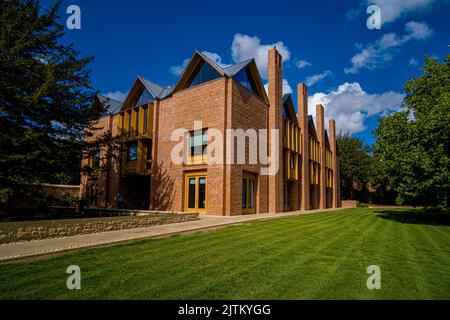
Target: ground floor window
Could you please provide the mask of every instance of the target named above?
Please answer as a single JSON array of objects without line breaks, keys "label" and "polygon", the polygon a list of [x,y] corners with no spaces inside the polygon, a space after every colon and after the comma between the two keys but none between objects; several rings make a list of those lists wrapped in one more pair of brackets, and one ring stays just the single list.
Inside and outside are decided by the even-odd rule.
[{"label": "ground floor window", "polygon": [[291,188],[290,184],[285,184],[284,187],[284,205],[287,209],[288,208],[290,207],[291,193]]},{"label": "ground floor window", "polygon": [[255,174],[245,173],[243,174],[242,183],[242,205],[243,213],[255,213]]},{"label": "ground floor window", "polygon": [[93,184],[88,185],[88,187],[86,191],[86,199],[88,200],[88,204],[91,206],[96,206],[98,205],[99,195],[99,188],[97,183]]}]

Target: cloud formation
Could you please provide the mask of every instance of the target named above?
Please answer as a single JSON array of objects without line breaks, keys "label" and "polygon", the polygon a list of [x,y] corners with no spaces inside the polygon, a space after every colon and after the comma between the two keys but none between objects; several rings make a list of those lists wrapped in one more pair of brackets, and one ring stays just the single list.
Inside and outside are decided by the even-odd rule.
[{"label": "cloud formation", "polygon": [[[282,93],[283,95],[290,94],[293,92],[291,87],[287,80],[288,79],[283,79],[282,86]],[[268,93],[268,84],[267,82],[264,86],[266,93],[267,95]]]},{"label": "cloud formation", "polygon": [[412,14],[417,11],[425,9],[432,4],[436,2],[436,0],[360,0],[360,4],[359,7],[353,8],[347,11],[346,16],[348,20],[353,20],[365,13],[368,6],[371,5],[378,5],[381,11],[381,15],[382,27],[384,24],[388,24],[398,19]]},{"label": "cloud formation", "polygon": [[399,49],[407,43],[413,40],[422,40],[432,36],[433,32],[425,22],[409,21],[405,26],[405,32],[403,36],[398,36],[397,34],[393,33],[384,34],[380,39],[366,45],[358,44],[355,46],[361,51],[351,58],[352,66],[344,69],[345,74],[357,74],[361,68],[362,69],[374,70],[384,66],[392,60]]},{"label": "cloud formation", "polygon": [[365,4],[368,5],[374,4],[379,6],[381,10],[381,17],[382,23],[388,23],[394,21],[399,18],[409,13],[422,9],[426,7],[435,1],[435,0],[380,0],[365,0]]},{"label": "cloud formation", "polygon": [[313,66],[312,65],[309,61],[305,60],[299,60],[295,62],[295,64],[297,67],[297,68],[301,69],[309,66]]},{"label": "cloud formation", "polygon": [[313,75],[306,78],[304,82],[309,87],[313,86],[313,85],[327,77],[332,75],[332,72],[329,70],[327,70],[322,73]]},{"label": "cloud formation", "polygon": [[325,115],[327,123],[332,117],[336,122],[337,131],[353,133],[364,131],[366,127],[364,123],[367,118],[374,115],[383,115],[400,109],[405,95],[400,93],[391,91],[380,93],[369,94],[363,90],[360,84],[356,82],[347,84],[347,82],[340,85],[338,88],[327,93],[316,93],[308,98],[310,114],[315,118],[315,105],[322,104],[326,109]]},{"label": "cloud formation", "polygon": [[291,52],[289,50],[282,41],[270,44],[261,44],[261,40],[256,36],[250,36],[241,34],[237,33],[239,34],[235,34],[233,42],[231,48],[232,54],[232,58],[234,62],[239,62],[253,58],[254,58],[262,78],[267,79],[268,59],[268,51],[276,46],[277,49],[283,58],[284,62],[289,60],[291,56]]},{"label": "cloud formation", "polygon": [[419,66],[418,65],[419,63],[415,58],[411,58],[409,61],[409,65],[413,67]]}]

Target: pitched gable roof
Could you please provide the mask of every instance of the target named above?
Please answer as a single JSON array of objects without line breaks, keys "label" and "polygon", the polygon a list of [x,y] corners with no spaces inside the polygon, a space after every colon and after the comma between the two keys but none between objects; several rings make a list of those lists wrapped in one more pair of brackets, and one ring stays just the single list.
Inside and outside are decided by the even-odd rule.
[{"label": "pitched gable roof", "polygon": [[171,94],[174,88],[173,86],[169,86],[163,87],[155,83],[138,75],[131,89],[121,107],[121,110],[129,108],[131,104],[135,102],[139,97],[143,90],[147,90],[154,99],[161,100],[165,98]]},{"label": "pitched gable roof", "polygon": [[294,106],[291,94],[285,94],[283,97],[283,108],[284,112],[283,115],[286,114],[285,116],[298,125],[298,119],[294,109]]},{"label": "pitched gable roof", "polygon": [[190,61],[184,70],[177,83],[173,88],[173,92],[179,91],[185,88],[191,78],[192,74],[196,69],[197,65],[202,61],[206,63],[215,71],[221,76],[232,77],[238,74],[242,70],[248,67],[250,71],[258,88],[258,90],[264,100],[268,102],[267,95],[254,59],[247,60],[231,65],[222,66],[206,55],[198,51],[197,50],[191,58]]},{"label": "pitched gable roof", "polygon": [[98,94],[96,98],[97,98],[99,103],[103,106],[105,110],[102,115],[102,116],[109,115],[114,115],[118,113],[121,109],[123,104],[123,102],[121,102],[112,98],[99,94]]},{"label": "pitched gable roof", "polygon": [[310,134],[312,132],[315,138],[317,139],[317,133],[315,127],[315,126],[312,115],[308,115],[308,122],[309,130]]},{"label": "pitched gable roof", "polygon": [[162,87],[140,76],[138,76],[138,78],[142,83],[145,87],[155,99],[162,99],[169,95],[173,90],[173,86],[170,86]]}]

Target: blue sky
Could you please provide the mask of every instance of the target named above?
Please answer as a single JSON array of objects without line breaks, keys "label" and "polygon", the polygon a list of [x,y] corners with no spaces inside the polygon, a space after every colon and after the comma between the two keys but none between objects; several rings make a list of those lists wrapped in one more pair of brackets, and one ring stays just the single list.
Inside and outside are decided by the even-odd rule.
[{"label": "blue sky", "polygon": [[[266,50],[276,44],[284,58],[285,91],[289,93],[289,87],[295,92],[297,82],[309,82],[310,112],[315,113],[314,103],[324,103],[327,114],[337,120],[338,128],[363,138],[367,143],[373,143],[372,130],[376,127],[378,117],[399,109],[404,94],[402,87],[409,78],[420,75],[420,69],[425,55],[443,57],[449,53],[450,35],[450,1],[438,0],[282,1],[214,1],[90,0],[63,1],[60,16],[63,23],[67,19],[66,8],[73,3],[81,8],[81,30],[67,30],[64,41],[71,42],[86,56],[96,56],[91,66],[93,86],[101,92],[116,97],[122,97],[130,88],[138,74],[161,85],[175,84],[184,61],[192,55],[195,50],[206,51],[221,64],[230,64],[253,55],[257,57],[257,63],[264,78],[266,64]],[[382,24],[380,30],[369,30],[366,26],[368,4],[378,4],[381,9]],[[43,6],[47,6],[54,2],[45,0]]]}]

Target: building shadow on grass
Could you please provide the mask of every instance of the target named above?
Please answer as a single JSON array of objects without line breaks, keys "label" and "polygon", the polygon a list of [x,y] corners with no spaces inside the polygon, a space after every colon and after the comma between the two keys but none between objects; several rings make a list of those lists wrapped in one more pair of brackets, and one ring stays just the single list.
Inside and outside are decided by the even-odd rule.
[{"label": "building shadow on grass", "polygon": [[375,212],[380,218],[397,222],[407,224],[420,224],[425,225],[446,226],[450,226],[450,213],[431,213],[424,210],[397,211],[393,210],[379,210]]}]

